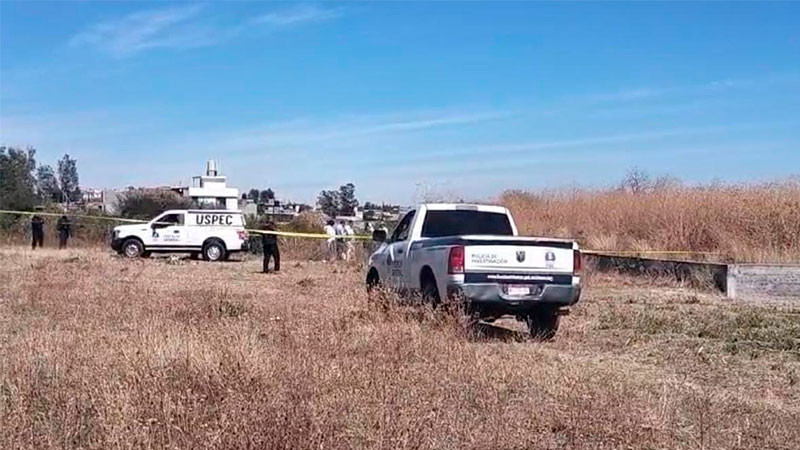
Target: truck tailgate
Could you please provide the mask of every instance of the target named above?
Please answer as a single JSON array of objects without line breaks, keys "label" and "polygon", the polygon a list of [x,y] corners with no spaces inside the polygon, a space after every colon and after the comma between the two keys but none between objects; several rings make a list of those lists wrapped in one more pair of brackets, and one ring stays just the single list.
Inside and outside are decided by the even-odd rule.
[{"label": "truck tailgate", "polygon": [[518,242],[512,244],[470,245],[465,246],[465,272],[487,272],[510,273],[572,274],[574,250],[563,246],[548,246],[540,242],[529,244]]}]

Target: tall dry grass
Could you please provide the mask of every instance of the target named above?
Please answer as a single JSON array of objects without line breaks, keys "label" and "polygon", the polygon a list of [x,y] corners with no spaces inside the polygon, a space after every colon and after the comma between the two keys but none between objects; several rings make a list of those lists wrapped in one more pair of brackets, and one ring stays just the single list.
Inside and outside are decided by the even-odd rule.
[{"label": "tall dry grass", "polygon": [[[717,253],[707,257],[727,261],[800,261],[800,183],[788,181],[758,185],[715,185],[695,187],[670,186],[633,193],[622,189],[592,190],[581,189],[535,192],[508,191],[501,196],[500,202],[510,208],[522,232],[528,234],[577,238],[586,248],[598,250],[646,251],[661,250]],[[680,256],[703,257],[698,254]]]},{"label": "tall dry grass", "polygon": [[532,449],[561,448],[797,448],[800,444],[800,363],[796,308],[734,304],[683,289],[640,287],[598,277],[552,343],[531,342],[516,329],[489,327],[474,336],[445,316],[395,305],[372,308],[364,295],[363,273],[345,265],[306,262],[286,263],[281,275],[260,275],[258,260],[215,264],[175,259],[126,260],[98,250],[35,251],[19,248],[0,249],[0,449],[218,448]]}]

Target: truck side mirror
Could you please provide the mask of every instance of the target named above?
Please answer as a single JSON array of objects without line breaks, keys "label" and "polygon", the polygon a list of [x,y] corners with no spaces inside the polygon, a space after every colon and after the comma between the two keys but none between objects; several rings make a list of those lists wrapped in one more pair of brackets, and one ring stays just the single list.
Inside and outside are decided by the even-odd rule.
[{"label": "truck side mirror", "polygon": [[380,230],[374,230],[372,234],[372,239],[373,241],[381,243],[386,241],[387,235],[386,231],[382,230],[378,229]]}]

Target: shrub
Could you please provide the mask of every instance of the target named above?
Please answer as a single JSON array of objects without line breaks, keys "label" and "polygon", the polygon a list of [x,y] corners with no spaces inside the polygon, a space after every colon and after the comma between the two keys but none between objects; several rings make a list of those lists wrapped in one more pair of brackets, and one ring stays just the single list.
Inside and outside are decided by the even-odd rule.
[{"label": "shrub", "polygon": [[120,197],[118,204],[118,209],[119,213],[122,217],[135,219],[148,220],[153,218],[164,211],[172,209],[187,209],[191,207],[191,200],[169,190],[136,190],[127,192]]}]

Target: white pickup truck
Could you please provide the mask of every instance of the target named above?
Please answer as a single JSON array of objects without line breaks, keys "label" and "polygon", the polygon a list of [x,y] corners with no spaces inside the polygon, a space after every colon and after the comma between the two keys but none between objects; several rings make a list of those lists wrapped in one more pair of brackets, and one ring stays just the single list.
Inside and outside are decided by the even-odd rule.
[{"label": "white pickup truck", "polygon": [[566,308],[576,303],[580,298],[582,259],[577,243],[571,240],[519,236],[511,214],[505,207],[461,204],[424,204],[406,214],[388,238],[385,231],[375,230],[372,239],[382,244],[371,256],[366,281],[368,292],[382,285],[402,293],[421,293],[423,298],[435,305],[446,300],[464,301],[467,312],[478,319],[489,321],[508,315],[526,322],[532,336],[549,340],[557,332],[560,316],[567,313]]},{"label": "white pickup truck", "polygon": [[111,247],[120,254],[129,257],[147,256],[153,252],[172,253],[188,253],[194,257],[201,255],[208,261],[226,260],[231,253],[245,250],[248,238],[243,215],[240,211],[226,210],[204,210],[172,210],[166,211],[147,223],[116,226],[113,231]]}]

